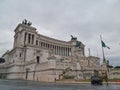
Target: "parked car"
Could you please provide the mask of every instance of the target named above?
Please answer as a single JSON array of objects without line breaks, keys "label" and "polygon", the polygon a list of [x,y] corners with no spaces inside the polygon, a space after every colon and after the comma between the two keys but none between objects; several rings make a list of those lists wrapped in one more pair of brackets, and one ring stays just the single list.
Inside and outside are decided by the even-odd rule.
[{"label": "parked car", "polygon": [[94,85],[102,85],[102,78],[101,78],[98,76],[92,76],[91,79],[91,84]]}]

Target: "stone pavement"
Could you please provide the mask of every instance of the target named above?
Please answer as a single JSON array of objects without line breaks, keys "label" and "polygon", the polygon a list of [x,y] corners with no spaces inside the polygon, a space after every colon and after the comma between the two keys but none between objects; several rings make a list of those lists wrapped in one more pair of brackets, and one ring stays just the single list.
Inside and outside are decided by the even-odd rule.
[{"label": "stone pavement", "polygon": [[94,86],[90,84],[86,83],[87,84],[79,83],[53,83],[37,82],[30,81],[20,80],[0,80],[0,90],[120,90],[120,85],[118,84],[109,84],[109,86],[106,85],[106,84]]}]

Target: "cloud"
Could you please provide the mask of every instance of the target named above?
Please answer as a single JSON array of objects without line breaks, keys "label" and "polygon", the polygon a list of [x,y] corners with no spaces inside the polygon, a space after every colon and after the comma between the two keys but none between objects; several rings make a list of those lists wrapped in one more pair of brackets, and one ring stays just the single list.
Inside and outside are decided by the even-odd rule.
[{"label": "cloud", "polygon": [[[91,50],[91,54],[97,56],[102,57],[101,47],[100,38],[100,34],[102,35],[103,39],[103,40],[111,49],[109,50],[105,49],[105,53],[106,57],[110,59],[111,62],[118,61],[120,57],[120,52],[119,54],[120,48],[120,44],[119,46],[120,41],[119,37],[120,29],[120,17],[119,19],[120,13],[120,9],[119,11],[120,5],[120,1],[118,0],[67,0],[19,0],[1,0],[0,3],[0,13],[1,11],[0,18],[0,31],[3,35],[0,35],[0,55],[2,55],[7,49],[11,49],[12,47],[13,42],[14,30],[18,23],[21,23],[22,20],[26,18],[26,19],[30,20],[37,29],[39,33],[47,36],[62,40],[69,41],[70,39],[70,35],[74,35],[75,36],[87,46],[85,46],[86,50],[86,55],[88,55],[88,50],[86,49],[90,48]],[[8,47],[4,47],[5,44]],[[118,58],[113,58],[113,57],[117,57]]]}]

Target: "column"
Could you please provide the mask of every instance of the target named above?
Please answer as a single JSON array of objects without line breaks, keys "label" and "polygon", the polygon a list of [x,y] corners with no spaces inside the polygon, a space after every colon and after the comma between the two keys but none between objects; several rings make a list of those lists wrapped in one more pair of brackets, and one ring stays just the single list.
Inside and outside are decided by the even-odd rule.
[{"label": "column", "polygon": [[39,40],[39,45],[41,48],[41,42]]},{"label": "column", "polygon": [[61,55],[61,47],[59,45],[59,55]]},{"label": "column", "polygon": [[58,55],[58,51],[59,47],[57,45],[57,53]]},{"label": "column", "polygon": [[70,50],[69,54],[71,57],[71,47]]},{"label": "column", "polygon": [[67,46],[66,50],[67,49],[66,53],[67,51],[67,56],[69,56],[69,48]]},{"label": "column", "polygon": [[53,45],[53,52],[55,55],[55,45]]},{"label": "column", "polygon": [[62,57],[64,54],[63,51],[64,53],[63,48],[64,47],[61,47],[61,53]]},{"label": "column", "polygon": [[60,55],[62,55],[61,50],[61,46],[60,49]]},{"label": "column", "polygon": [[57,48],[55,44],[55,54],[57,54]]},{"label": "column", "polygon": [[58,54],[60,54],[60,47],[58,45]]},{"label": "column", "polygon": [[66,56],[68,56],[68,48],[66,48]]},{"label": "column", "polygon": [[68,47],[68,57],[69,55],[70,49]]},{"label": "column", "polygon": [[63,56],[65,56],[65,47],[63,47]]},{"label": "column", "polygon": [[67,48],[65,46],[65,56],[67,56]]}]

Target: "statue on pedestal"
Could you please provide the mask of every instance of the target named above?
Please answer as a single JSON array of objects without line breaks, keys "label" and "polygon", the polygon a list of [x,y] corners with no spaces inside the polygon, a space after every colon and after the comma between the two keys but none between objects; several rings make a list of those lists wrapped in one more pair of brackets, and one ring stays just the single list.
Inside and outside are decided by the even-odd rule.
[{"label": "statue on pedestal", "polygon": [[77,40],[77,37],[74,37],[72,34],[71,36],[71,40]]},{"label": "statue on pedestal", "polygon": [[33,24],[31,22],[25,19],[22,21],[22,24],[30,26]]}]

